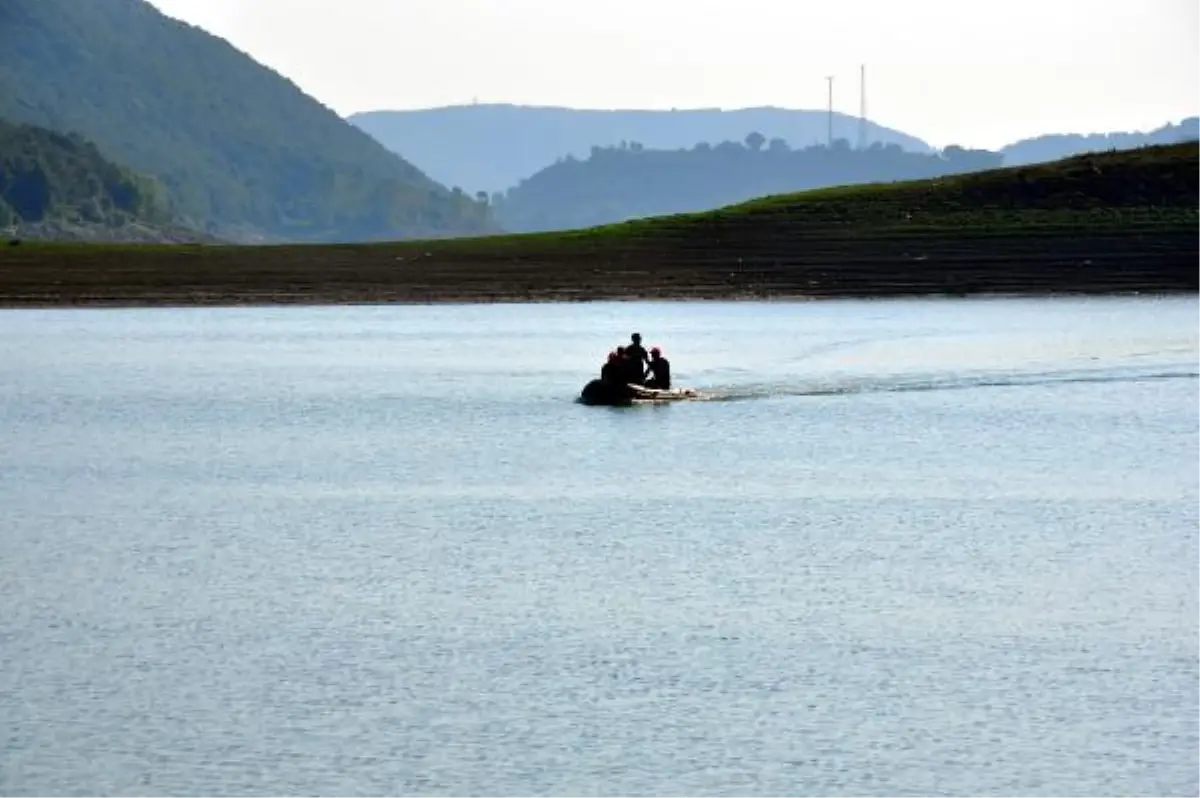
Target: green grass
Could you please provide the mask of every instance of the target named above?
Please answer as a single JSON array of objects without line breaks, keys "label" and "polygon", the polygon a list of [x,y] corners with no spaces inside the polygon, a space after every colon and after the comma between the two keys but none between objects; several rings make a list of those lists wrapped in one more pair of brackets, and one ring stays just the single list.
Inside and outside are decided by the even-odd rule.
[{"label": "green grass", "polygon": [[827,236],[874,234],[943,233],[962,235],[1006,233],[1024,235],[1067,228],[1096,231],[1135,227],[1193,225],[1197,223],[1198,146],[1195,142],[1079,156],[1056,162],[927,180],[844,186],[766,197],[712,211],[644,219],[574,231],[480,238],[428,244],[446,252],[524,252],[530,254],[598,247],[626,247],[689,236],[711,236],[725,231],[745,233],[757,226],[766,231]]},{"label": "green grass", "polygon": [[[1054,162],[934,179],[836,187],[766,197],[711,211],[650,218],[572,231],[345,245],[276,245],[249,249],[336,252],[360,248],[383,249],[409,255],[544,256],[605,248],[624,250],[644,245],[657,247],[671,240],[732,234],[747,235],[759,227],[764,234],[815,235],[830,237],[881,234],[1030,235],[1069,228],[1092,232],[1126,228],[1195,225],[1198,220],[1198,144],[1191,142],[1085,155]],[[224,251],[245,256],[247,247],[200,245],[136,245],[141,250],[202,251],[213,257]],[[29,244],[66,253],[99,247],[126,248],[135,245]]]}]

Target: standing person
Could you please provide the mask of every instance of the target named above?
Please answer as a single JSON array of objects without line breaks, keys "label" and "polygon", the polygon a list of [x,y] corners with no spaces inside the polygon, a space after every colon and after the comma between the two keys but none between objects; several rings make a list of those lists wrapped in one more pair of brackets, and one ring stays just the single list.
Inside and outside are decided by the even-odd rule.
[{"label": "standing person", "polygon": [[663,390],[669,390],[671,385],[670,364],[668,360],[661,356],[661,350],[657,347],[652,347],[650,353],[649,371],[653,376],[645,383],[645,387]]},{"label": "standing person", "polygon": [[631,343],[624,348],[630,362],[630,382],[642,386],[645,382],[646,367],[649,363],[649,357],[646,351],[642,346],[640,333],[634,332],[631,336]]}]

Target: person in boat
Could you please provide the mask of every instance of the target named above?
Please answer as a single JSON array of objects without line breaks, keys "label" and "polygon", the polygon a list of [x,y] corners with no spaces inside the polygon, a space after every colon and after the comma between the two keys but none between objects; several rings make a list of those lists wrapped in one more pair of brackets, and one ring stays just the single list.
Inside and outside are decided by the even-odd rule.
[{"label": "person in boat", "polygon": [[628,382],[629,365],[629,360],[624,346],[617,346],[614,351],[616,367],[612,373],[614,381],[622,383]]},{"label": "person in boat", "polygon": [[661,390],[669,390],[671,386],[670,363],[666,358],[661,356],[661,350],[657,347],[652,347],[649,352],[650,358],[647,372],[652,376],[645,382],[645,387]]},{"label": "person in boat", "polygon": [[640,370],[635,364],[628,351],[628,348],[624,346],[619,346],[615,349],[617,368],[614,373],[617,382],[624,384],[628,384],[632,383],[641,385],[641,381],[634,372],[639,372]]},{"label": "person in boat", "polygon": [[606,382],[617,384],[623,382],[624,372],[624,365],[616,351],[611,351],[608,355],[606,361],[601,368],[600,379]]},{"label": "person in boat", "polygon": [[627,360],[614,351],[609,353],[606,363],[602,366],[600,378],[590,381],[581,392],[581,398],[586,404],[601,405],[625,405],[630,403],[633,398],[633,390],[627,382]]},{"label": "person in boat", "polygon": [[642,386],[645,382],[646,369],[650,359],[645,349],[642,345],[640,333],[634,332],[631,336],[631,343],[624,348],[624,352],[629,359],[629,371],[631,378],[629,382]]}]

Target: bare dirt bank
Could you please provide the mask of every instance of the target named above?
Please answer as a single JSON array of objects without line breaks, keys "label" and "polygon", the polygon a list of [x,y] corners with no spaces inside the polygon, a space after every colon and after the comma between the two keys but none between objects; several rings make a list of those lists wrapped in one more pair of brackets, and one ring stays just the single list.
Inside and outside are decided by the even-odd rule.
[{"label": "bare dirt bank", "polygon": [[939,237],[925,236],[829,240],[809,239],[800,244],[769,237],[753,246],[698,242],[687,248],[518,254],[445,251],[436,246],[181,248],[54,248],[14,247],[0,255],[0,306],[300,304],[774,298],[947,294],[1168,293],[1197,291],[1197,231],[1157,231],[1077,235]]}]

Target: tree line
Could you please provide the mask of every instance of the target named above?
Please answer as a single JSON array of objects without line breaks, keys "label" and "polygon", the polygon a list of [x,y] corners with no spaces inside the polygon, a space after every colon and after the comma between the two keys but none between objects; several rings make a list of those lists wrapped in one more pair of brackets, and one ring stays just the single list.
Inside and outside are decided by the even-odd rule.
[{"label": "tree line", "polygon": [[161,187],[152,179],[111,162],[103,156],[94,144],[75,134],[65,134],[32,125],[17,125],[0,119],[0,227],[54,220],[111,226],[117,226],[132,221],[163,222],[170,214]]},{"label": "tree line", "polygon": [[564,157],[505,192],[489,197],[495,218],[503,228],[516,232],[578,228],[649,216],[705,210],[762,196],[829,186],[925,178],[984,170],[1002,166],[1003,156],[995,152],[952,146],[935,153],[913,153],[891,143],[856,150],[843,138],[830,145],[793,149],[781,138],[768,139],[754,130],[741,142],[727,141],[714,145],[702,143],[689,149],[651,150],[632,140],[610,147],[593,147],[587,159]]}]

